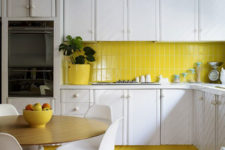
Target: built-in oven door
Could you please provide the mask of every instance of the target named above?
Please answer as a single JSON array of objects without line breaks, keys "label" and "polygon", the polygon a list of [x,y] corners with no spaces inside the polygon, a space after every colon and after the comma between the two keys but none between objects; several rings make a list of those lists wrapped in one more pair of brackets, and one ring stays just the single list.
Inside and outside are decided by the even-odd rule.
[{"label": "built-in oven door", "polygon": [[9,30],[9,34],[8,45],[9,50],[8,53],[9,59],[8,64],[9,62],[9,67],[48,67],[53,66],[53,31],[49,30],[20,30],[16,29],[18,30]]}]

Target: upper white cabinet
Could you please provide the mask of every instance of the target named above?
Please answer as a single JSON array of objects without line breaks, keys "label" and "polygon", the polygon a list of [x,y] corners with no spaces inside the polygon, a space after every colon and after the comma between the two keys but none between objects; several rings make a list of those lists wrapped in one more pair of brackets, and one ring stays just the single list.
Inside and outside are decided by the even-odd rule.
[{"label": "upper white cabinet", "polygon": [[99,41],[122,41],[126,40],[127,35],[126,33],[127,27],[126,29],[125,12],[126,14],[125,0],[96,0],[97,4],[96,5],[96,30],[97,28],[96,36],[96,40]]},{"label": "upper white cabinet", "polygon": [[129,90],[128,93],[128,144],[131,145],[160,145],[160,94],[159,90]]},{"label": "upper white cabinet", "polygon": [[196,8],[195,10],[197,0],[160,0],[160,28],[160,41],[194,41],[196,38],[196,34],[197,32],[195,20],[197,15]]},{"label": "upper white cabinet", "polygon": [[192,125],[193,121],[192,114],[193,99],[192,90],[178,90],[174,89],[172,90],[162,90],[161,97],[161,144],[192,144]]},{"label": "upper white cabinet", "polygon": [[29,0],[9,0],[7,1],[8,3],[8,17],[28,17],[29,15],[29,10],[30,6],[29,4]]},{"label": "upper white cabinet", "polygon": [[94,11],[95,5],[94,0],[65,0],[64,19],[65,36],[70,35],[74,36],[73,37],[77,36],[81,36],[82,37],[84,41],[91,41],[95,40],[94,23],[95,14]]},{"label": "upper white cabinet", "polygon": [[156,33],[156,0],[128,0],[128,40],[131,41],[156,41],[157,36]]},{"label": "upper white cabinet", "polygon": [[8,8],[7,13],[8,11],[8,17],[51,17],[55,16],[55,0],[8,0],[7,3]]},{"label": "upper white cabinet", "polygon": [[30,0],[30,16],[33,17],[51,17],[55,16],[55,0]]},{"label": "upper white cabinet", "polygon": [[223,0],[199,0],[200,4],[199,9],[200,7],[199,13],[200,11],[199,18],[199,30],[200,40],[203,41],[225,41],[225,15],[224,11],[225,1]]}]

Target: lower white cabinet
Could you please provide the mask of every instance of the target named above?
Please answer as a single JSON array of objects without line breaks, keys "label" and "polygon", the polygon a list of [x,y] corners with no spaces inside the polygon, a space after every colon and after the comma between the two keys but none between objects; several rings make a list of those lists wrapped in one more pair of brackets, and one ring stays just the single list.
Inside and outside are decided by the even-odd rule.
[{"label": "lower white cabinet", "polygon": [[218,100],[217,111],[218,111],[217,120],[216,127],[217,131],[216,136],[217,134],[216,149],[217,150],[221,150],[219,149],[223,146],[225,146],[225,96],[218,96]]},{"label": "lower white cabinet", "polygon": [[123,117],[123,121],[121,121],[118,131],[116,141],[116,145],[125,145],[126,143],[126,132],[125,128],[126,116],[126,103],[124,90],[95,90],[94,93],[94,103],[96,104],[107,105],[111,107],[112,115],[112,121],[114,121],[122,117]]},{"label": "lower white cabinet", "polygon": [[161,144],[192,144],[192,122],[193,124],[192,109],[193,105],[192,90],[187,90],[174,89],[170,90],[161,90]]},{"label": "lower white cabinet", "polygon": [[205,93],[204,100],[204,111],[203,118],[204,120],[203,131],[202,135],[203,133],[204,140],[201,142],[203,150],[215,150],[216,144],[216,135],[215,131],[216,127],[215,124],[216,126],[216,96],[212,94],[208,93]]},{"label": "lower white cabinet", "polygon": [[204,122],[204,104],[205,106],[204,99],[204,92],[200,91],[196,91],[198,90],[194,91],[194,116],[193,114],[194,118],[194,123],[193,134],[194,132],[193,139],[193,143],[199,150],[203,150],[203,144],[202,144],[204,141],[204,137],[203,133],[204,134],[203,130]]},{"label": "lower white cabinet", "polygon": [[195,91],[195,109],[194,114],[195,118],[194,129],[195,127],[194,133],[195,131],[194,138],[195,142],[194,143],[199,150],[220,150],[221,146],[225,146],[225,96],[220,96],[208,93],[201,92],[199,91]]},{"label": "lower white cabinet", "polygon": [[26,98],[22,97],[24,98],[14,97],[10,97],[7,99],[7,103],[14,105],[19,113],[19,114],[23,114],[23,110],[24,110],[26,105],[31,104],[39,103],[41,104],[48,103],[52,106],[53,112],[55,107],[54,104],[54,99],[52,98]]},{"label": "lower white cabinet", "polygon": [[84,117],[84,116],[87,112],[90,107],[91,103],[92,105],[90,98],[90,90],[73,90],[68,89],[64,90],[61,90],[61,114],[64,115],[71,116]]},{"label": "lower white cabinet", "polygon": [[129,90],[128,93],[128,141],[128,145],[160,145],[160,90]]},{"label": "lower white cabinet", "polygon": [[160,145],[160,101],[159,90],[95,90],[94,95],[94,100],[96,104],[108,105],[112,108],[113,121],[123,116],[123,121],[120,126],[118,133],[118,136],[116,144],[119,145]]}]

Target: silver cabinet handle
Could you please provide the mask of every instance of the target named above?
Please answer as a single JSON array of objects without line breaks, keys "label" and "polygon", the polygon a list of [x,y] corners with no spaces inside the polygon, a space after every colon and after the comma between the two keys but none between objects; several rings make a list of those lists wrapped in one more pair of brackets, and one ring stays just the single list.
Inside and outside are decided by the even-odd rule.
[{"label": "silver cabinet handle", "polygon": [[211,103],[211,104],[216,105],[217,104],[216,100],[212,100]]},{"label": "silver cabinet handle", "polygon": [[204,100],[203,96],[202,98],[201,96],[200,100]]},{"label": "silver cabinet handle", "polygon": [[31,8],[36,8],[36,6],[35,5],[31,5]]},{"label": "silver cabinet handle", "polygon": [[26,5],[26,8],[29,9],[31,7],[28,5]]},{"label": "silver cabinet handle", "polygon": [[79,111],[79,107],[75,107],[73,110],[75,111]]},{"label": "silver cabinet handle", "polygon": [[79,94],[74,94],[73,97],[75,98],[79,97]]},{"label": "silver cabinet handle", "polygon": [[129,95],[128,94],[126,98],[128,99],[132,96]]}]

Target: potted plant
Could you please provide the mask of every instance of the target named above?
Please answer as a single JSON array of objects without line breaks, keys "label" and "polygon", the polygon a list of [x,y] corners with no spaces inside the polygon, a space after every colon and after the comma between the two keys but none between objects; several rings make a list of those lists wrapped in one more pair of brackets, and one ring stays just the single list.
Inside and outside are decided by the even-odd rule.
[{"label": "potted plant", "polygon": [[78,36],[74,38],[71,38],[73,37],[69,35],[66,37],[66,41],[63,42],[59,47],[59,51],[63,51],[64,56],[66,57],[67,61],[67,63],[69,58],[69,62],[67,66],[63,66],[65,67],[69,67],[65,69],[67,70],[68,68],[68,74],[67,73],[63,75],[68,75],[68,81],[69,84],[82,85],[88,84],[89,80],[90,72],[90,62],[94,62],[95,60],[94,53],[95,55],[95,50],[94,50],[90,47],[83,47],[83,42],[82,38]]}]

